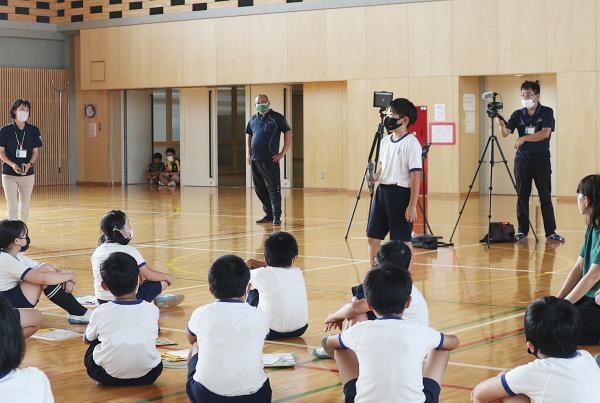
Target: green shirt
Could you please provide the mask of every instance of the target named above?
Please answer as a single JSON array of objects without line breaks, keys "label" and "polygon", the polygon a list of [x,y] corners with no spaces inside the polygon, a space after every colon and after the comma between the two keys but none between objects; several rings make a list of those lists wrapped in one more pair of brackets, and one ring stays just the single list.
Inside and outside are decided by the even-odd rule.
[{"label": "green shirt", "polygon": [[[595,227],[590,225],[586,231],[583,244],[579,255],[584,259],[583,268],[583,276],[585,276],[593,264],[600,264],[600,227]],[[588,297],[594,298],[597,290],[600,289],[600,280],[585,294]]]}]

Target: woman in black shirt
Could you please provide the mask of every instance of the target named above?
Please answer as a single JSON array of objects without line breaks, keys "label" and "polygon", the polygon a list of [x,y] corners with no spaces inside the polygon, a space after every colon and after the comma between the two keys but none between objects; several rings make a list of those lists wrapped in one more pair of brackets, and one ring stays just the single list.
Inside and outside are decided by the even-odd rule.
[{"label": "woman in black shirt", "polygon": [[18,99],[13,102],[9,113],[14,122],[0,129],[0,158],[3,162],[2,171],[2,183],[6,200],[9,218],[21,220],[27,222],[29,214],[29,205],[35,179],[33,166],[39,155],[39,149],[42,145],[41,135],[38,128],[27,123],[31,106],[29,101],[22,99]]}]

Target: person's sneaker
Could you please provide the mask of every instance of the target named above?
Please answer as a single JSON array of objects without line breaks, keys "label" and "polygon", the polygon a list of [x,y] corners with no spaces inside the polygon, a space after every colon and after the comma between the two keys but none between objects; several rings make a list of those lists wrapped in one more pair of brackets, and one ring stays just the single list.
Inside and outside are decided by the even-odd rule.
[{"label": "person's sneaker", "polygon": [[172,181],[168,183],[168,186],[171,187],[175,187],[177,186],[176,182]]},{"label": "person's sneaker", "polygon": [[565,238],[562,236],[556,233],[553,234],[547,237],[548,241],[549,240],[560,242],[565,242]]},{"label": "person's sneaker", "polygon": [[323,347],[319,348],[316,348],[312,350],[312,354],[315,358],[322,359],[331,359],[333,358],[329,355],[327,353]]},{"label": "person's sneaker", "polygon": [[153,185],[154,183],[154,181],[153,180],[149,180],[148,183],[149,185]]},{"label": "person's sneaker", "polygon": [[256,220],[256,223],[259,224],[269,223],[273,221],[273,216],[267,214],[262,218],[258,220]]},{"label": "person's sneaker", "polygon": [[517,242],[526,239],[527,236],[524,233],[520,232],[515,235],[515,239]]},{"label": "person's sneaker", "polygon": [[161,308],[172,307],[178,305],[184,301],[185,297],[183,294],[175,294],[177,295],[169,294],[162,294],[155,298],[154,301],[155,305]]},{"label": "person's sneaker", "polygon": [[91,315],[92,312],[89,308],[84,315],[69,315],[68,319],[68,323],[71,324],[83,324],[87,325],[89,322]]},{"label": "person's sneaker", "polygon": [[281,225],[281,219],[279,217],[275,217],[273,220],[273,225]]},{"label": "person's sneaker", "polygon": [[159,180],[158,185],[162,187],[162,186],[166,186],[161,180],[160,182]]}]

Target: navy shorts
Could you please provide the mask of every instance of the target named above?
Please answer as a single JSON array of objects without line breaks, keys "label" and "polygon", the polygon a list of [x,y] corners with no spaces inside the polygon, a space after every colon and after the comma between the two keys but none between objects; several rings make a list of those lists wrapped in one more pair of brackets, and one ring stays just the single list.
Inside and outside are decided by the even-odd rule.
[{"label": "navy shorts", "polygon": [[22,291],[20,284],[15,287],[7,291],[2,291],[3,296],[7,299],[14,308],[34,308],[35,306],[30,303],[25,296]]},{"label": "navy shorts", "polygon": [[188,377],[186,387],[187,394],[190,400],[194,403],[270,403],[272,399],[272,391],[270,385],[269,379],[266,380],[260,389],[251,395],[233,396],[224,396],[216,394],[212,392],[201,384],[193,379],[196,369],[198,358],[198,354],[194,354],[188,362]]},{"label": "navy shorts", "polygon": [[[152,303],[156,297],[158,297],[162,292],[162,285],[160,281],[144,281],[137,291],[136,296],[139,299],[144,300],[150,303]],[[98,304],[104,304],[110,301],[98,299]]]},{"label": "navy shorts", "polygon": [[380,184],[377,188],[370,215],[367,228],[367,236],[371,238],[383,240],[389,232],[391,240],[399,240],[405,242],[410,242],[412,238],[412,234],[413,224],[406,221],[405,217],[405,213],[410,201],[411,189],[394,185],[390,185]]},{"label": "navy shorts", "polygon": [[[425,396],[425,403],[438,403],[441,390],[441,386],[437,382],[432,379],[428,378],[423,378],[423,392]],[[353,403],[356,395],[356,385],[357,379],[352,379],[343,386],[343,390],[345,398],[345,403]]]}]

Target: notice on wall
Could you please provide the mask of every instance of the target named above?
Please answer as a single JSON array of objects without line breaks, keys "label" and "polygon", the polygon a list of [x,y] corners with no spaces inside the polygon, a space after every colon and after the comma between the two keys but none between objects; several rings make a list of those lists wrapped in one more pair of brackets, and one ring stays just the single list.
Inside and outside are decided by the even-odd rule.
[{"label": "notice on wall", "polygon": [[475,112],[476,110],[476,95],[472,93],[464,93],[463,96],[463,111],[468,112]]},{"label": "notice on wall", "polygon": [[444,104],[435,104],[434,107],[434,121],[445,121],[446,119],[446,105]]},{"label": "notice on wall", "polygon": [[465,111],[464,116],[464,133],[469,134],[473,134],[476,132],[475,121],[476,121],[475,116],[475,111]]}]

